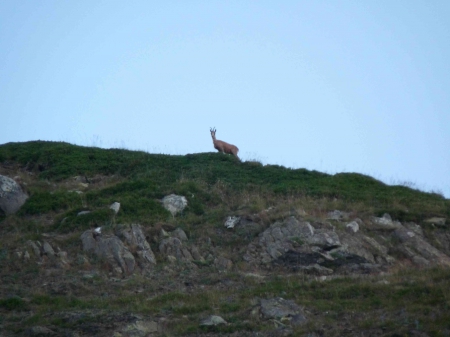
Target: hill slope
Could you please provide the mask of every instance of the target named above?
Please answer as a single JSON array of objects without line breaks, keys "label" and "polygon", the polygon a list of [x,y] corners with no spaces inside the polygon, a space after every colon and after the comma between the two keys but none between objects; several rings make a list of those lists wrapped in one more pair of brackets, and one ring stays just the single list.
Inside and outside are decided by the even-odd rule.
[{"label": "hill slope", "polygon": [[[341,335],[441,334],[450,333],[450,300],[445,294],[450,280],[450,233],[444,221],[450,217],[450,199],[401,186],[388,186],[370,177],[355,173],[330,175],[314,171],[239,161],[230,156],[217,153],[190,154],[183,156],[158,155],[135,151],[81,147],[65,143],[36,141],[25,143],[9,143],[0,146],[0,175],[15,178],[30,197],[15,215],[0,214],[0,261],[2,265],[0,295],[0,332],[21,335],[58,334],[120,336],[223,334],[246,335]],[[173,216],[160,200],[172,194],[186,197],[187,207]],[[212,314],[226,319],[226,324],[201,325]],[[121,204],[117,215],[108,208],[114,201]],[[232,228],[223,227],[227,218]]]}]

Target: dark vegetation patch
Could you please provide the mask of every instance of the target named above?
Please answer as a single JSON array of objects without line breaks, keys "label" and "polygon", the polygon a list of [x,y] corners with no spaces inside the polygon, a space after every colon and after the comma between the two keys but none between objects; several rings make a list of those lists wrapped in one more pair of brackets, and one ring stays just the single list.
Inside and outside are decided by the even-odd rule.
[{"label": "dark vegetation patch", "polygon": [[64,191],[50,192],[41,192],[37,191],[32,193],[30,197],[25,204],[19,211],[19,215],[35,215],[44,214],[53,211],[58,211],[67,210],[75,208],[78,208],[82,206],[82,200],[80,196],[76,193]]}]

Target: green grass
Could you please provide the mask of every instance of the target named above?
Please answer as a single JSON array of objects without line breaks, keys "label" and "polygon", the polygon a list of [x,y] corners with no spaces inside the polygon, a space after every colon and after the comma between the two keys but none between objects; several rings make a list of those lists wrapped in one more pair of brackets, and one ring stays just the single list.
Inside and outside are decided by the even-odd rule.
[{"label": "green grass", "polygon": [[[362,203],[373,208],[377,216],[387,212],[400,221],[422,221],[425,217],[436,216],[450,217],[450,200],[432,193],[427,193],[401,186],[389,186],[368,176],[355,173],[346,173],[331,175],[304,169],[291,169],[275,165],[256,166],[219,153],[203,153],[180,156],[161,155],[135,151],[82,147],[60,142],[37,142],[9,143],[0,146],[0,157],[2,161],[15,162],[21,167],[38,174],[40,179],[58,181],[78,175],[91,176],[98,174],[126,177],[128,181],[101,191],[87,194],[88,204],[96,207],[116,200],[119,194],[127,206],[131,206],[142,199],[159,199],[165,194],[176,193],[185,194],[189,201],[189,211],[197,215],[203,215],[206,208],[217,205],[218,201],[225,202],[231,210],[238,210],[239,204],[229,195],[250,191],[255,194],[265,194],[305,196],[343,200],[348,203]],[[75,196],[62,192],[51,194],[31,191],[31,197],[22,211],[28,214],[35,214],[52,210],[65,210],[76,207],[80,201]],[[155,211],[156,204],[142,204],[135,207],[126,207],[129,216],[143,217],[144,214],[139,215],[140,209],[147,207]]]}]

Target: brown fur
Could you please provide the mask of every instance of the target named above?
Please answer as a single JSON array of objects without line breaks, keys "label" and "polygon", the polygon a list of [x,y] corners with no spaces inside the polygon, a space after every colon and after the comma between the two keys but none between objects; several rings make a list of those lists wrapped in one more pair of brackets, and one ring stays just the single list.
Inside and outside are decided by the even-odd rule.
[{"label": "brown fur", "polygon": [[220,152],[234,155],[237,158],[239,158],[237,154],[239,150],[236,146],[220,140],[217,140],[215,136],[216,130],[217,129],[210,129],[211,135],[213,142],[214,148],[218,150]]}]

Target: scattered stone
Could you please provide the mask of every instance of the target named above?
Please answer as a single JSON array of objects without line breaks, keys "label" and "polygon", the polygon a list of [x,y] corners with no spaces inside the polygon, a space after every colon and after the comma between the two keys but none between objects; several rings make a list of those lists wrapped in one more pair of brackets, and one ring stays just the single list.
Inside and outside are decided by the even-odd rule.
[{"label": "scattered stone", "polygon": [[226,271],[231,270],[233,265],[232,261],[222,256],[220,256],[214,260],[214,264],[216,268],[220,271]]},{"label": "scattered stone", "polygon": [[160,237],[162,238],[166,238],[170,237],[170,234],[167,232],[162,228],[161,227],[160,233]]},{"label": "scattered stone", "polygon": [[302,309],[292,300],[286,300],[280,297],[279,298],[267,299],[260,299],[260,312],[263,318],[268,319],[274,319],[279,320],[283,322],[290,322],[294,325],[300,325],[306,323],[307,319],[304,314]]},{"label": "scattered stone", "polygon": [[33,252],[36,257],[40,257],[41,255],[41,251],[37,244],[34,242],[30,240],[28,240],[27,243],[28,246],[30,246]]},{"label": "scattered stone", "polygon": [[423,231],[422,227],[415,223],[411,223],[413,222],[409,223],[405,223],[404,226],[406,228],[414,232],[414,233],[423,237],[424,234]]},{"label": "scattered stone", "polygon": [[26,330],[26,335],[29,336],[37,337],[38,336],[56,336],[56,333],[50,329],[45,327],[39,326],[35,326]]},{"label": "scattered stone", "polygon": [[359,230],[359,226],[358,222],[354,221],[351,222],[346,225],[346,230],[351,233],[357,233]]},{"label": "scattered stone", "polygon": [[225,220],[224,226],[229,229],[234,228],[239,222],[241,217],[229,216],[226,221]]},{"label": "scattered stone", "polygon": [[183,211],[187,205],[188,204],[187,200],[184,196],[180,196],[173,194],[167,196],[162,199],[162,203],[165,209],[166,209],[171,213],[174,218],[177,213],[178,213]]},{"label": "scattered stone", "polygon": [[56,253],[56,257],[60,258],[59,259],[59,265],[60,267],[65,269],[70,268],[70,263],[69,261],[67,252],[63,251],[58,251],[60,252]]},{"label": "scattered stone", "polygon": [[114,211],[115,215],[116,214],[119,212],[121,204],[118,202],[113,202],[115,203],[111,204],[109,208]]},{"label": "scattered stone", "polygon": [[8,215],[16,213],[27,200],[28,196],[22,189],[18,183],[12,179],[6,176],[0,175],[0,210],[4,212],[4,214]]},{"label": "scattered stone", "polygon": [[44,241],[43,244],[43,250],[44,254],[45,254],[50,257],[54,257],[55,256],[55,252],[50,244],[46,241]]},{"label": "scattered stone", "polygon": [[77,216],[80,216],[85,215],[91,213],[91,211],[81,211],[77,213]]},{"label": "scattered stone", "polygon": [[151,321],[140,320],[136,320],[136,321],[130,324],[129,324],[120,330],[119,331],[120,334],[115,333],[115,336],[126,336],[141,337],[145,337],[152,333],[158,332],[158,326],[157,322]]},{"label": "scattered stone", "polygon": [[379,217],[372,217],[372,227],[373,229],[382,230],[392,231],[400,227],[402,223],[395,221],[393,221],[390,215],[386,213],[381,218]]},{"label": "scattered stone", "polygon": [[444,227],[446,222],[446,218],[438,217],[435,217],[431,218],[424,220],[425,223],[432,224],[432,225]]},{"label": "scattered stone", "polygon": [[331,220],[335,220],[339,221],[344,220],[348,220],[349,216],[349,214],[348,213],[337,210],[335,210],[328,213],[328,217],[327,219]]},{"label": "scattered stone", "polygon": [[75,176],[72,178],[74,182],[81,183],[87,183],[88,181],[86,177],[84,176]]},{"label": "scattered stone", "polygon": [[227,323],[222,317],[214,315],[212,315],[202,320],[200,323],[201,326],[213,326],[221,324],[227,324]]},{"label": "scattered stone", "polygon": [[182,241],[187,241],[188,239],[186,233],[180,228],[176,228],[171,234],[172,236],[177,238],[181,240]]}]

